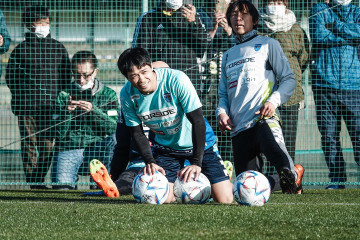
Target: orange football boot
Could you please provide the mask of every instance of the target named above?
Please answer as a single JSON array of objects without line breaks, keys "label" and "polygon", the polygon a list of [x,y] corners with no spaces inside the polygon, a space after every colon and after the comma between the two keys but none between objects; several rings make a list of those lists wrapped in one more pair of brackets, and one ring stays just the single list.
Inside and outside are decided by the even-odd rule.
[{"label": "orange football boot", "polygon": [[298,164],[297,163],[294,167],[295,172],[297,173],[297,177],[296,181],[297,187],[296,192],[297,194],[301,194],[303,193],[302,182],[303,175],[305,171],[302,165]]},{"label": "orange football boot", "polygon": [[96,183],[104,192],[107,197],[115,198],[120,196],[120,194],[115,184],[111,178],[110,177],[106,168],[99,160],[95,159],[93,159],[90,163],[90,174],[92,178]]}]

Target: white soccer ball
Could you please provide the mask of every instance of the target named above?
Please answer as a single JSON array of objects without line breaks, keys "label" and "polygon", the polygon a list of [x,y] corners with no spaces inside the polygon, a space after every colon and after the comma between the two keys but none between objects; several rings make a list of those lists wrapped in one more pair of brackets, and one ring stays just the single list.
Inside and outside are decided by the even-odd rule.
[{"label": "white soccer ball", "polygon": [[156,204],[163,204],[168,197],[170,189],[169,183],[166,177],[161,173],[156,171],[156,173],[151,176],[146,174],[141,173],[137,175],[133,182],[132,187],[132,193],[137,202],[141,203]]},{"label": "white soccer ball", "polygon": [[208,179],[204,174],[200,173],[199,177],[195,180],[194,179],[194,173],[192,179],[185,183],[178,178],[177,178],[174,184],[174,195],[178,203],[184,203],[201,204],[206,203],[209,198],[211,194],[211,187],[210,183]]},{"label": "white soccer ball", "polygon": [[250,170],[251,171],[246,171],[238,175],[233,185],[233,192],[235,200],[240,204],[244,205],[255,206],[263,206],[268,200],[270,196],[271,190],[270,184],[268,180],[264,175],[259,172]]}]

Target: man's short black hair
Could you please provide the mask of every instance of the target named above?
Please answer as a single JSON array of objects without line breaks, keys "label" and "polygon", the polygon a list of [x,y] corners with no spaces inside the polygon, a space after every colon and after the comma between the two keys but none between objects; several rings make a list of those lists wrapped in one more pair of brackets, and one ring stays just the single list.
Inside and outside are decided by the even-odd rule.
[{"label": "man's short black hair", "polygon": [[257,29],[259,17],[259,13],[255,6],[249,1],[245,0],[238,0],[230,3],[226,12],[226,18],[230,26],[232,27],[231,24],[230,20],[232,12],[233,12],[237,7],[240,12],[248,11],[252,17],[252,18],[254,25],[253,29]]},{"label": "man's short black hair", "polygon": [[138,68],[144,67],[142,66],[147,65],[151,66],[151,59],[149,53],[146,49],[138,47],[134,48],[130,48],[124,51],[120,56],[117,63],[119,69],[122,74],[123,74],[126,78],[129,71],[130,73],[132,69],[135,65]]},{"label": "man's short black hair", "polygon": [[71,63],[72,61],[72,66],[73,68],[77,66],[75,65],[82,64],[88,62],[91,64],[92,68],[92,69],[96,69],[98,66],[98,61],[94,53],[93,53],[89,51],[78,51],[80,52],[76,52],[73,57]]},{"label": "man's short black hair", "polygon": [[32,6],[27,8],[26,9],[22,15],[22,20],[25,25],[34,23],[35,22],[40,19],[44,19],[49,18],[51,21],[51,16],[48,8],[43,6],[37,5],[36,6]]}]

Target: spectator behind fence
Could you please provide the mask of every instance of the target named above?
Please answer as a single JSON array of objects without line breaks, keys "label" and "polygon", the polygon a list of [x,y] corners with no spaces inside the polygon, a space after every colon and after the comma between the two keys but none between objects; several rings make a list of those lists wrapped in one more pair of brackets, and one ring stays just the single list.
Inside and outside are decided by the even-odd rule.
[{"label": "spectator behind fence", "polygon": [[[120,71],[129,81],[120,92],[121,105],[126,125],[128,126],[133,140],[146,165],[143,171],[148,174],[154,174],[156,170],[164,174],[170,182],[170,193],[166,203],[174,201],[173,185],[178,175],[181,180],[188,181],[194,173],[196,179],[202,171],[208,177],[212,187],[212,195],[215,201],[225,203],[231,203],[233,199],[232,186],[222,160],[218,156],[216,149],[216,138],[212,134],[211,144],[205,144],[206,139],[211,137],[206,135],[206,125],[202,114],[200,101],[190,80],[183,72],[167,68],[153,69],[149,53],[143,48],[126,49],[119,58],[118,65]],[[155,134],[153,148],[154,154],[152,154],[148,141],[142,130],[142,122],[150,128]],[[192,164],[183,168],[183,164],[187,158]]]},{"label": "spectator behind fence", "polygon": [[69,88],[60,92],[56,101],[56,114],[53,114],[54,124],[59,124],[56,129],[56,139],[54,159],[51,176],[53,183],[59,183],[52,188],[59,189],[75,189],[74,183],[78,180],[78,174],[83,175],[89,175],[89,164],[92,159],[98,159],[109,167],[113,154],[113,150],[116,143],[115,134],[118,117],[119,104],[115,91],[103,85],[96,77],[99,71],[97,58],[92,52],[84,51],[79,51],[72,57],[72,70],[75,81],[71,84]]},{"label": "spectator behind fence", "polygon": [[[23,164],[26,178],[26,182],[33,184],[43,182],[52,161],[53,153],[53,134],[52,130],[46,130],[51,124],[52,115],[56,97],[58,93],[70,83],[71,79],[71,74],[70,63],[67,51],[63,45],[51,37],[50,32],[50,22],[51,18],[48,8],[40,6],[33,6],[26,9],[22,16],[24,25],[30,31],[25,33],[25,40],[16,47],[11,54],[7,67],[6,74],[6,82],[12,94],[11,105],[13,113],[18,117],[18,122],[20,133]],[[31,185],[30,189],[36,189],[47,188],[44,185]]]},{"label": "spectator behind fence", "polygon": [[312,62],[311,66],[312,80],[312,88],[314,95],[318,128],[321,134],[321,139],[322,147],[327,165],[329,169],[329,175],[330,181],[335,183],[327,186],[327,189],[343,189],[346,185],[336,184],[336,182],[347,182],[346,168],[340,141],[341,123],[342,118],[345,123],[353,145],[354,157],[357,164],[360,165],[360,24],[360,8],[351,4],[351,0],[330,0],[330,4],[321,3],[314,6],[311,11],[311,17],[309,21],[310,35],[312,42]]},{"label": "spectator behind fence", "polygon": [[293,162],[286,149],[282,134],[279,116],[276,108],[287,101],[293,93],[296,84],[294,75],[278,41],[264,36],[258,36],[256,31],[259,17],[258,11],[252,3],[240,0],[230,3],[226,13],[226,17],[237,37],[237,45],[224,53],[219,86],[219,103],[216,114],[221,132],[230,131],[232,140],[236,175],[248,169],[248,164],[262,152],[275,167],[280,177],[280,185],[284,193],[302,193],[302,187],[301,182],[304,170],[300,164],[295,168]]},{"label": "spectator behind fence", "polygon": [[[208,61],[206,70],[207,72],[206,80],[204,86],[205,91],[202,92],[202,100],[204,116],[209,122],[213,129],[217,129],[217,120],[213,110],[216,109],[218,102],[218,96],[217,92],[220,75],[220,71],[218,71],[221,61],[221,57],[224,51],[226,51],[230,48],[235,45],[235,37],[232,33],[232,29],[228,24],[225,15],[227,6],[230,1],[224,0],[217,3],[214,3],[218,1],[213,1],[212,4],[208,2],[209,6],[207,11],[211,17],[212,25],[208,28],[211,39],[208,49]],[[230,160],[231,152],[232,152],[229,135],[217,134],[218,142],[219,152],[223,159]],[[217,5],[221,5],[222,8],[218,9]]]},{"label": "spectator behind fence", "polygon": [[287,0],[265,0],[262,11],[260,11],[259,28],[258,30],[263,34],[275,39],[279,42],[290,64],[290,66],[294,73],[296,81],[296,86],[294,92],[288,101],[279,107],[280,114],[282,122],[282,128],[286,147],[292,159],[295,160],[296,137],[297,133],[298,116],[299,110],[304,109],[304,93],[302,87],[302,73],[307,67],[308,62],[309,42],[306,34],[302,28],[296,22],[296,15],[289,9]]},{"label": "spectator behind fence", "polygon": [[193,5],[189,4],[183,5],[183,0],[162,0],[156,8],[144,13],[138,18],[136,27],[133,38],[133,43],[132,47],[141,47],[148,50],[153,61],[165,61],[172,68],[185,71],[191,80],[198,92],[200,92],[201,86],[201,80],[200,73],[197,61],[197,57],[202,58],[207,47],[209,38],[199,13]]},{"label": "spectator behind fence", "polygon": [[[0,11],[0,54],[2,54],[6,53],[9,49],[11,39],[6,26],[5,18],[1,10]],[[0,63],[0,79],[2,75],[2,63]]]}]

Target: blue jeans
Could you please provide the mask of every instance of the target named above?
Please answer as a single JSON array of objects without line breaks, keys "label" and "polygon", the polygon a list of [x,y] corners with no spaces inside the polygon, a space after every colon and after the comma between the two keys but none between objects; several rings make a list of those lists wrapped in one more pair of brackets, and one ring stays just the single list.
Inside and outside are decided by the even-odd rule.
[{"label": "blue jeans", "polygon": [[109,169],[111,160],[113,156],[113,150],[116,143],[115,134],[112,134],[101,141],[97,143],[92,147],[81,149],[77,149],[66,151],[59,152],[55,152],[51,175],[52,182],[57,183],[62,183],[65,185],[58,185],[54,187],[61,188],[75,188],[74,184],[78,179],[78,175],[89,175],[89,164],[92,159],[98,159]]},{"label": "blue jeans", "polygon": [[316,113],[318,128],[321,134],[321,139],[322,147],[327,165],[329,169],[329,176],[332,180],[336,178],[336,181],[346,181],[346,172],[345,163],[340,142],[341,120],[343,118],[350,136],[353,146],[355,160],[358,165],[360,165],[360,90],[336,90],[327,88],[313,87],[314,97],[316,109]]}]

